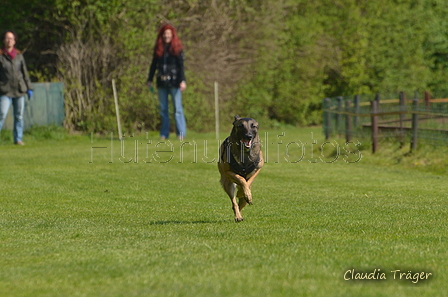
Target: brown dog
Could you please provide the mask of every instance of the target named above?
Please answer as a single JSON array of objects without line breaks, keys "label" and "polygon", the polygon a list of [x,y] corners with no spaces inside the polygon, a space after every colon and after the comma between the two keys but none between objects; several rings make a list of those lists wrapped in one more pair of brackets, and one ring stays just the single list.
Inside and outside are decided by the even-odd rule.
[{"label": "brown dog", "polygon": [[[251,118],[242,118],[236,115],[233,124],[233,128],[230,135],[222,144],[220,148],[220,160],[218,163],[218,168],[221,175],[221,185],[231,200],[236,222],[241,222],[243,218],[240,211],[248,204],[252,204],[251,186],[255,178],[259,173],[264,163],[258,131],[258,122]],[[235,198],[239,199],[238,204]]]}]

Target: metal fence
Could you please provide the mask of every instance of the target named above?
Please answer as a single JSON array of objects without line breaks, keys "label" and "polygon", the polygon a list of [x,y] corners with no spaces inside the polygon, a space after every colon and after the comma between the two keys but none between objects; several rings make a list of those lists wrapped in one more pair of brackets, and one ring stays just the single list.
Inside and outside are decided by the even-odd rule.
[{"label": "metal fence", "polygon": [[[33,83],[34,94],[31,100],[25,99],[24,124],[24,129],[26,130],[33,126],[38,126],[53,125],[62,126],[65,116],[63,90],[63,83]],[[5,129],[12,130],[13,124],[12,105],[9,111],[3,127]]]},{"label": "metal fence", "polygon": [[430,94],[426,92],[421,96],[416,93],[409,96],[403,92],[397,95],[370,95],[327,98],[323,100],[323,124],[324,133],[327,139],[337,135],[345,137],[347,141],[351,141],[354,137],[371,139],[373,152],[377,149],[379,139],[389,139],[399,142],[403,145],[407,142],[411,143],[411,149],[416,149],[418,143],[426,143],[438,146],[448,146],[448,98],[440,98],[432,99]]}]

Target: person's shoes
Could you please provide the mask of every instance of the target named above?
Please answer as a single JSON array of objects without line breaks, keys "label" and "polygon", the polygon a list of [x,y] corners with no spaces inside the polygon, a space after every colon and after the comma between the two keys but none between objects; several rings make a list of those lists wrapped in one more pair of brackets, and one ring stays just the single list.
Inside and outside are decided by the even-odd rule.
[{"label": "person's shoes", "polygon": [[25,143],[21,141],[18,141],[14,143],[17,145],[24,146],[25,144]]}]

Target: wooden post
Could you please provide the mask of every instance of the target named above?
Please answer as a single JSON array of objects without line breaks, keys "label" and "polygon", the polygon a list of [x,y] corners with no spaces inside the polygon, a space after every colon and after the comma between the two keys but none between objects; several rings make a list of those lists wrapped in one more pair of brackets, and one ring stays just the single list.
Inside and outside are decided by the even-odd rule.
[{"label": "wooden post", "polygon": [[377,112],[378,114],[378,108],[379,102],[380,101],[374,100],[372,101],[371,102],[371,119],[372,139],[372,153],[376,152],[378,148],[378,117]]},{"label": "wooden post", "polygon": [[122,137],[122,133],[120,116],[119,112],[118,99],[115,82],[115,79],[112,79],[112,83],[113,91],[115,106],[117,122],[118,128],[118,132],[119,138],[121,141]]},{"label": "wooden post", "polygon": [[346,104],[345,108],[347,113],[346,116],[346,126],[345,133],[346,141],[347,143],[351,141],[352,131],[352,117],[350,113],[352,112],[351,109],[351,102],[348,100],[346,100]]},{"label": "wooden post", "polygon": [[324,132],[326,140],[329,140],[331,136],[331,112],[329,111],[331,107],[331,100],[330,98],[326,98],[323,100],[324,118],[323,117],[324,125]]},{"label": "wooden post", "polygon": [[338,113],[336,115],[336,130],[339,136],[340,135],[342,134],[341,131],[344,124],[342,122],[342,116],[341,112],[343,111],[343,97],[337,97],[337,109]]},{"label": "wooden post", "polygon": [[[403,129],[404,115],[405,117],[404,113],[400,113],[399,118],[399,135],[400,147],[401,149],[404,145],[404,133]],[[400,92],[399,96],[400,112],[405,112],[406,108],[406,96],[404,92]]]},{"label": "wooden post", "polygon": [[219,107],[218,86],[218,82],[215,81],[214,85],[215,99],[215,125],[216,139],[219,140]]},{"label": "wooden post", "polygon": [[418,108],[418,104],[419,102],[417,92],[415,92],[415,95],[413,101],[412,107],[413,111],[412,116],[412,133],[411,148],[411,152],[416,151],[417,147],[418,137],[418,113],[417,115]]},{"label": "wooden post", "polygon": [[429,108],[428,107],[430,106],[430,102],[431,96],[429,92],[427,91],[425,91],[424,99],[425,103],[425,107]]},{"label": "wooden post", "polygon": [[378,110],[379,110],[380,104],[380,95],[378,92],[375,97],[375,102],[376,100],[378,104],[377,105]]},{"label": "wooden post", "polygon": [[[358,95],[357,94],[354,98],[354,113],[357,114],[359,114],[359,110],[360,96]],[[354,125],[355,129],[357,129],[359,124],[359,117],[356,115],[354,117]]]}]

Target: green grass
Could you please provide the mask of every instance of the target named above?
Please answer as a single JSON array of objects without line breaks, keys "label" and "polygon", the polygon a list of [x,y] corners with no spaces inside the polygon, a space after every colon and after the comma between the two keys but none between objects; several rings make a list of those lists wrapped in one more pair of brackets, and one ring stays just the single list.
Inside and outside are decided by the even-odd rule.
[{"label": "green grass", "polygon": [[[317,149],[323,142],[320,128],[289,129],[283,135],[277,131],[268,131],[267,163],[253,185],[254,205],[243,209],[244,223],[234,223],[230,202],[221,188],[215,159],[218,146],[213,134],[190,134],[185,145],[173,140],[173,151],[157,142],[157,133],[125,138],[123,154],[119,140],[108,137],[70,136],[42,136],[47,133],[26,134],[24,147],[13,146],[4,137],[0,144],[0,268],[0,296],[420,296],[447,296],[448,288],[447,220],[448,216],[447,174],[430,157],[438,155],[437,151],[408,155],[391,145],[383,144],[385,154],[371,155],[367,144],[358,163],[356,154],[338,155],[335,148],[326,145],[323,158]],[[386,273],[387,281],[344,280],[344,274],[349,268],[361,272],[373,272],[376,268]],[[428,281],[394,280],[391,271],[399,269],[403,272],[429,272],[433,274]],[[427,157],[428,168],[414,164]],[[207,158],[204,157],[204,140],[207,140]],[[307,143],[305,152],[296,144]],[[343,140],[335,140],[340,146],[344,147]],[[197,145],[197,160],[193,149]],[[310,149],[314,138],[317,144]],[[262,142],[267,139],[262,131]]]}]

